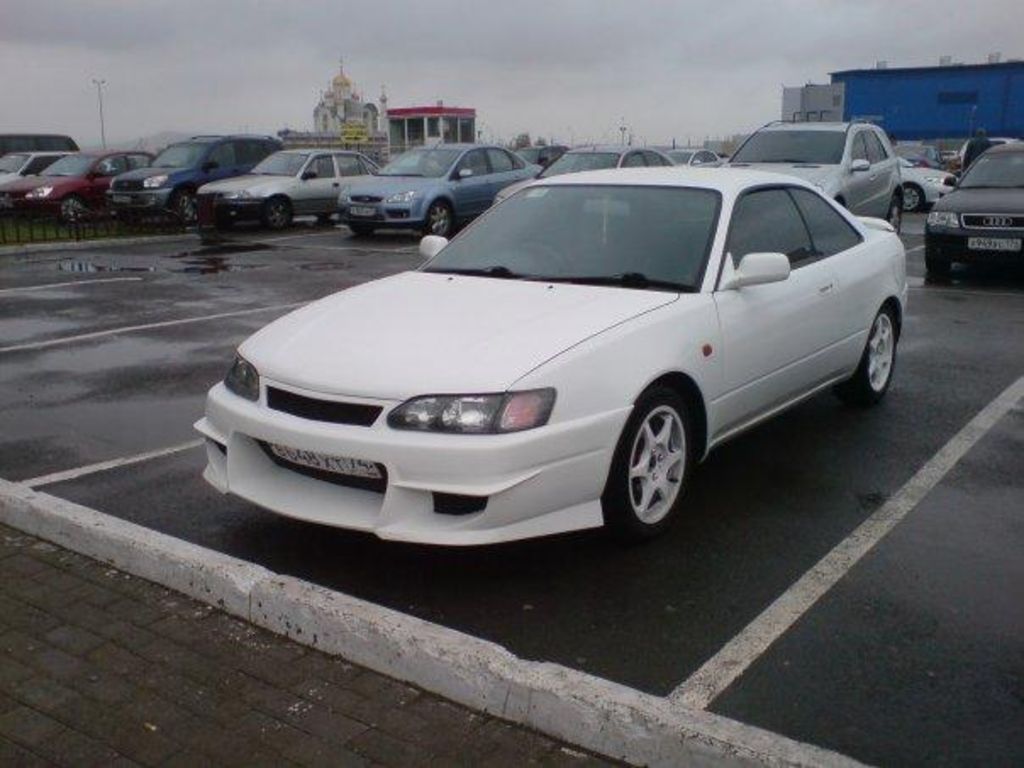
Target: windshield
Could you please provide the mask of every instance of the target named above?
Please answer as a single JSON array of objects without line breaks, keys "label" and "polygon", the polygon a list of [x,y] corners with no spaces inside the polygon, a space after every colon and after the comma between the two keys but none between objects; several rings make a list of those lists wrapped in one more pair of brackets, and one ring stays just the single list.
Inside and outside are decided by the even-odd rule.
[{"label": "windshield", "polygon": [[293,176],[297,174],[310,155],[306,153],[284,152],[276,152],[263,160],[252,169],[251,174],[289,176]]},{"label": "windshield", "polygon": [[617,167],[620,155],[613,152],[570,152],[563,155],[540,174],[543,179],[563,174],[594,170],[608,169]]},{"label": "windshield", "polygon": [[681,151],[669,151],[668,154],[670,158],[678,164],[687,164],[693,155],[693,152]]},{"label": "windshield", "polygon": [[87,173],[95,161],[95,157],[84,155],[68,155],[56,161],[42,172],[41,176],[80,176]]},{"label": "windshield", "polygon": [[984,154],[971,165],[958,186],[962,189],[975,188],[1024,188],[1024,152],[1014,152],[1002,154]]},{"label": "windshield", "polygon": [[16,154],[12,153],[4,156],[0,159],[0,172],[10,173],[14,173],[20,170],[30,156],[26,154]]},{"label": "windshield", "polygon": [[716,227],[719,199],[718,192],[691,188],[590,185],[528,187],[496,207],[447,245],[424,269],[433,272],[465,272],[502,277],[693,291],[699,283]]},{"label": "windshield", "polygon": [[156,158],[151,167],[162,168],[190,168],[196,166],[209,145],[201,143],[183,143],[169,146],[162,151]]},{"label": "windshield", "polygon": [[736,163],[782,163],[837,164],[841,161],[845,145],[846,132],[827,130],[772,130],[755,133],[747,140],[729,162]]},{"label": "windshield", "polygon": [[415,149],[407,152],[394,159],[381,170],[379,176],[419,176],[433,178],[444,176],[461,153],[461,150],[449,149]]}]

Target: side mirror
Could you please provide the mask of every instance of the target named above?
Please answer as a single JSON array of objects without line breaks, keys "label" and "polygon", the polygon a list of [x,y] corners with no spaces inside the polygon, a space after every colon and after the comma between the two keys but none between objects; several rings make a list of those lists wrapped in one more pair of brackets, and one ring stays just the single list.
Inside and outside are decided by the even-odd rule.
[{"label": "side mirror", "polygon": [[791,269],[788,257],[783,253],[756,252],[745,255],[731,277],[722,287],[726,290],[736,290],[744,287],[779,282],[788,279]]},{"label": "side mirror", "polygon": [[474,175],[473,170],[469,168],[460,168],[457,173],[457,179],[464,179],[470,177]]},{"label": "side mirror", "polygon": [[430,260],[439,253],[448,243],[447,238],[434,235],[427,235],[422,238],[419,244],[419,254],[425,259]]},{"label": "side mirror", "polygon": [[317,178],[317,173],[312,170],[305,170],[301,175],[300,179],[304,181],[307,180]]},{"label": "side mirror", "polygon": [[863,159],[857,159],[852,161],[851,166],[851,172],[859,172],[868,171],[870,168],[870,164],[867,160]]},{"label": "side mirror", "polygon": [[207,173],[219,167],[219,163],[216,161],[208,161],[202,165],[202,170]]}]

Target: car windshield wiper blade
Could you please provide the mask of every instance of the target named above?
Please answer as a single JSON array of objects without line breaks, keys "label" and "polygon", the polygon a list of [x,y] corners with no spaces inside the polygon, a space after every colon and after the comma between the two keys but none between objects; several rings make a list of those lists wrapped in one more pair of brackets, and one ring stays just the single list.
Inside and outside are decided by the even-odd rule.
[{"label": "car windshield wiper blade", "polygon": [[549,282],[557,282],[586,285],[594,285],[619,286],[628,288],[669,290],[688,293],[696,292],[696,287],[680,282],[651,278],[642,273],[636,272],[627,272],[615,275],[531,277],[533,279]]},{"label": "car windshield wiper blade", "polygon": [[513,279],[526,277],[515,272],[503,265],[494,265],[489,267],[479,268],[444,268],[425,270],[430,272],[446,274],[493,277],[507,279]]},{"label": "car windshield wiper blade", "polygon": [[381,173],[377,175],[388,177],[423,177],[423,173],[402,172],[404,173]]}]

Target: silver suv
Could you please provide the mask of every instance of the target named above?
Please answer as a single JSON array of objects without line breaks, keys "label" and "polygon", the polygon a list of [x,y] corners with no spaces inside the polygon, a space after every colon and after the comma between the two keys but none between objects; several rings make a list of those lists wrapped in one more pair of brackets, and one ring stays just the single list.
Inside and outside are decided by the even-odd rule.
[{"label": "silver suv", "polygon": [[863,122],[837,123],[780,122],[767,125],[750,135],[730,159],[727,165],[735,167],[751,167],[793,175],[809,181],[856,215],[887,219],[899,232],[902,214],[902,192],[899,160],[885,132],[875,125]]}]

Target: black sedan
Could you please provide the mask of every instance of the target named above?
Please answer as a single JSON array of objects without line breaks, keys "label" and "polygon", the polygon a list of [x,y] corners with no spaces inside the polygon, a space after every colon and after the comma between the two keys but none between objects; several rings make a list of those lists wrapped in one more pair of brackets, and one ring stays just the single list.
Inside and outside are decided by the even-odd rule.
[{"label": "black sedan", "polygon": [[959,182],[956,189],[937,201],[928,217],[925,232],[926,266],[929,276],[948,277],[952,263],[1024,264],[1024,145],[1023,141],[992,147],[974,162]]}]

